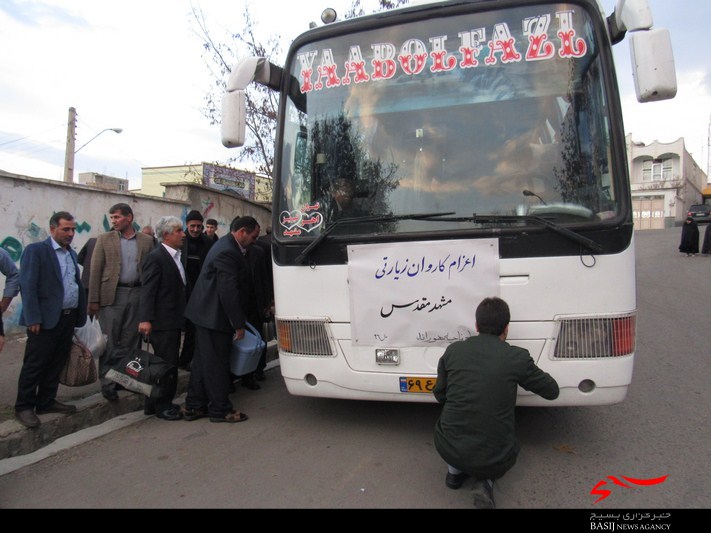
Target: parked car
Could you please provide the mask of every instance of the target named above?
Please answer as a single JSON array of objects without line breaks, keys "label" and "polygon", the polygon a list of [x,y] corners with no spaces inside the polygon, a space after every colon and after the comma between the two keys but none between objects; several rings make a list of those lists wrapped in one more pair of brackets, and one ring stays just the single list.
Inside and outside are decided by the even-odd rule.
[{"label": "parked car", "polygon": [[711,222],[711,206],[706,204],[698,204],[696,205],[692,205],[689,210],[687,216],[692,218],[698,223],[706,223]]}]

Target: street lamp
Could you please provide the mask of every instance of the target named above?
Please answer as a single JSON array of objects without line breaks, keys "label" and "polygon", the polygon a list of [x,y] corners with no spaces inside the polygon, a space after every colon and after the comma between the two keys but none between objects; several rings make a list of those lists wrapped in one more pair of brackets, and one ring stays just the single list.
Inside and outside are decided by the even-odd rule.
[{"label": "street lamp", "polygon": [[74,149],[75,144],[76,112],[75,108],[71,107],[69,109],[69,115],[66,147],[65,156],[64,179],[65,182],[73,183],[74,159],[74,155],[104,132],[109,131],[113,131],[119,135],[123,130],[122,128],[107,128],[101,131],[77,149]]},{"label": "street lamp", "polygon": [[73,152],[75,154],[80,150],[91,142],[98,137],[98,136],[107,131],[113,131],[118,134],[119,134],[124,130],[121,128],[106,128],[93,137]]},{"label": "street lamp", "polygon": [[525,196],[530,197],[534,197],[538,198],[543,205],[547,205],[547,203],[537,194],[529,190],[523,190],[522,193]]}]

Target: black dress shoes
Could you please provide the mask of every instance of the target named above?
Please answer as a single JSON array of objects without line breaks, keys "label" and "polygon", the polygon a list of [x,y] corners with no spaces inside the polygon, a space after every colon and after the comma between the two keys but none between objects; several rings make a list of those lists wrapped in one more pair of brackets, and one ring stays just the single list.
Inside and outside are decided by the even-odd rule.
[{"label": "black dress shoes", "polygon": [[251,390],[258,390],[261,388],[255,379],[254,375],[249,375],[241,377],[241,384],[242,386]]},{"label": "black dress shoes", "polygon": [[181,412],[179,408],[174,406],[169,409],[161,411],[156,412],[156,417],[165,420],[172,421],[181,420],[183,417]]},{"label": "black dress shoes", "polygon": [[118,395],[115,389],[113,388],[102,388],[102,394],[105,399],[111,402],[114,402],[118,401]]},{"label": "black dress shoes", "polygon": [[448,472],[445,479],[446,486],[451,489],[456,490],[460,488],[465,480],[469,477],[467,473],[453,474]]},{"label": "black dress shoes", "polygon": [[36,409],[36,413],[39,414],[57,413],[66,414],[72,414],[77,412],[76,406],[72,405],[65,404],[55,400],[52,403],[45,407]]},{"label": "black dress shoes", "polygon": [[41,422],[34,412],[33,410],[24,410],[20,411],[15,411],[15,418],[23,425],[28,428],[35,428],[39,426]]},{"label": "black dress shoes", "polygon": [[265,374],[263,370],[258,370],[254,372],[254,376],[257,381],[265,381]]}]

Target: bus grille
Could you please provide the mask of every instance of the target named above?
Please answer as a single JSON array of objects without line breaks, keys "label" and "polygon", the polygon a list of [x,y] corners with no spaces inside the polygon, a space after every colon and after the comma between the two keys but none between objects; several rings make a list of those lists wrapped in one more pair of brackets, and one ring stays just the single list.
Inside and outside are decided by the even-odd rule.
[{"label": "bus grille", "polygon": [[554,357],[560,359],[578,359],[616,357],[632,354],[635,350],[636,326],[636,312],[627,314],[595,318],[585,318],[565,319],[560,321],[560,328],[555,348]]},{"label": "bus grille", "polygon": [[336,355],[333,350],[329,337],[325,319],[310,320],[296,319],[276,319],[278,344],[279,350],[298,355],[324,357],[331,357]]}]

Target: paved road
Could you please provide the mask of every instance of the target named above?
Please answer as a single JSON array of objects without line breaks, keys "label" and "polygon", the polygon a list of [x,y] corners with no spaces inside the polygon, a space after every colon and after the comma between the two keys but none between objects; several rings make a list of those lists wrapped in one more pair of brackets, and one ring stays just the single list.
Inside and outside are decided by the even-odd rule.
[{"label": "paved road", "polygon": [[[248,422],[232,425],[206,421],[172,422],[138,416],[138,421],[99,438],[62,450],[46,459],[0,476],[0,508],[146,508],[471,509],[468,485],[455,492],[444,487],[445,468],[432,444],[432,429],[439,411],[436,405],[341,401],[291,397],[286,391],[276,367],[260,391],[239,390],[233,397],[237,407],[250,415]],[[638,357],[632,386],[626,402],[615,406],[587,408],[520,408],[516,416],[522,451],[518,464],[496,485],[497,507],[505,509],[583,509],[595,512],[618,509],[711,509],[711,492],[708,477],[711,444],[708,437],[708,413],[711,403],[707,377],[711,366],[708,347],[711,257],[686,258],[676,251],[678,230],[659,230],[637,233],[639,290]],[[589,490],[608,475],[645,479],[668,476],[667,481],[653,486],[630,488],[611,486],[612,494],[597,505]]]}]

